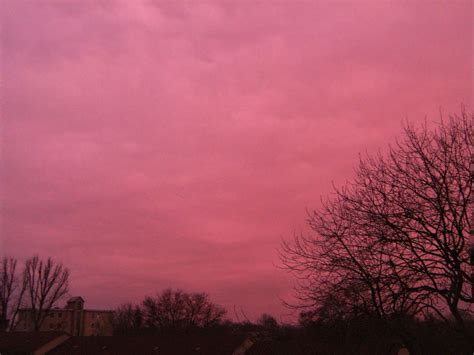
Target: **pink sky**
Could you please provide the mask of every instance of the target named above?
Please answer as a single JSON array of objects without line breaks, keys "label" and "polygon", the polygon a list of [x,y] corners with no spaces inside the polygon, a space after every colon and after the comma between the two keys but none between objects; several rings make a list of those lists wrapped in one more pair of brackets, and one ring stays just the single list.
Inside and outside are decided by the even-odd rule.
[{"label": "pink sky", "polygon": [[446,113],[459,111],[462,103],[470,110],[473,101],[472,80],[473,7],[471,1],[367,2],[293,1],[244,2],[164,1],[81,2],[3,0],[1,4],[1,164],[0,168],[1,205],[0,252],[22,259],[36,253],[62,261],[72,270],[71,294],[84,296],[87,307],[113,307],[125,301],[135,301],[168,287],[208,292],[214,301],[227,307],[232,317],[234,305],[253,319],[265,311],[284,321],[291,318],[280,301],[291,297],[294,279],[278,268],[277,250],[282,239],[305,230],[306,209],[318,208],[320,199],[331,191],[332,183],[339,185],[350,179],[359,153],[374,152],[387,146],[399,134],[404,118],[416,122],[439,120],[439,109]]}]

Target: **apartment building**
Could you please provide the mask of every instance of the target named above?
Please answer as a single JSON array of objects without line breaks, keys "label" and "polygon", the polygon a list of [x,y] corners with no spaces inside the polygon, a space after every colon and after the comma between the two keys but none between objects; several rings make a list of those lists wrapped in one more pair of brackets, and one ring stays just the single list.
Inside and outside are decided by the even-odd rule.
[{"label": "apartment building", "polygon": [[[81,297],[73,297],[67,301],[65,308],[55,308],[50,310],[41,326],[40,331],[62,331],[74,336],[112,335],[113,329],[112,325],[113,311],[103,310],[84,309],[84,299]],[[34,331],[33,314],[32,309],[20,309],[18,317],[18,321],[15,327],[15,331]]]}]

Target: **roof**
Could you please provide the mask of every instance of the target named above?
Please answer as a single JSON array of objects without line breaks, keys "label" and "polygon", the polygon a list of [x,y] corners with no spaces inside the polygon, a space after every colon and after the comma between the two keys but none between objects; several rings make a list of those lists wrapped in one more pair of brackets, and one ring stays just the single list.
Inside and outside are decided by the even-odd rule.
[{"label": "roof", "polygon": [[[74,312],[74,310],[73,309],[65,308],[52,308],[48,310],[43,310],[43,312],[49,312],[53,313],[60,312]],[[18,311],[21,312],[31,312],[32,310],[32,308],[19,308]]]},{"label": "roof", "polygon": [[[74,309],[68,308],[53,308],[49,310],[44,310],[44,312],[53,313],[59,313],[66,312],[71,313],[75,311]],[[113,310],[109,310],[89,309],[83,309],[82,311],[85,313],[106,313],[113,314],[114,312]],[[32,308],[21,308],[17,311],[22,312],[32,312]]]},{"label": "roof", "polygon": [[317,340],[309,339],[292,339],[284,341],[279,341],[271,339],[263,339],[256,342],[246,353],[249,355],[261,355],[265,354],[282,355],[300,355],[323,354],[332,353],[329,349],[325,348],[324,344],[320,344]]},{"label": "roof", "polygon": [[114,313],[114,311],[113,310],[93,309],[85,309],[82,311],[86,312],[103,313]]},{"label": "roof", "polygon": [[80,301],[84,303],[85,302],[83,298],[79,296],[75,296],[77,297],[72,297],[66,302],[70,303],[68,302],[73,302]]},{"label": "roof", "polygon": [[122,336],[72,337],[58,347],[48,353],[48,355],[56,355],[60,354],[75,355],[118,355],[133,354],[152,355],[156,354],[165,355],[200,354],[212,355],[223,354],[232,354],[235,349],[242,343],[245,338],[241,335],[231,334],[192,334],[170,335],[166,336],[160,335],[147,334],[148,335]]},{"label": "roof", "polygon": [[57,338],[66,335],[66,333],[59,331],[49,331],[45,332],[14,332],[0,333],[0,353],[31,353],[44,345]]}]

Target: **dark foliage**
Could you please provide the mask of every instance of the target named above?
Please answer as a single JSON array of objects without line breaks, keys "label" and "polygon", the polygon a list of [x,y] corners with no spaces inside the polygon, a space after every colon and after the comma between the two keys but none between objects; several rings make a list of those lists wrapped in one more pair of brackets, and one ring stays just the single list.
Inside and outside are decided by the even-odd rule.
[{"label": "dark foliage", "polygon": [[140,306],[134,306],[130,304],[123,305],[116,310],[114,319],[115,329],[115,333],[125,333],[136,332],[141,329],[147,329],[170,333],[183,332],[188,332],[197,329],[213,327],[221,323],[226,312],[224,308],[211,302],[207,294],[203,293],[188,293],[178,290],[167,289],[153,297],[146,297]]}]

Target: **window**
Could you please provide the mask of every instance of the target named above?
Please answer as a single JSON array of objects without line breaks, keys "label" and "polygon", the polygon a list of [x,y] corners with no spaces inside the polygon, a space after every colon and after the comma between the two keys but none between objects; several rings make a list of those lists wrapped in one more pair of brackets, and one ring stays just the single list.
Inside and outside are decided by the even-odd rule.
[{"label": "window", "polygon": [[62,313],[58,313],[58,317],[61,318],[62,318]]},{"label": "window", "polygon": [[94,328],[95,327],[95,323],[91,323],[91,328]]},{"label": "window", "polygon": [[50,318],[54,318],[54,313],[51,313],[49,314]]},{"label": "window", "polygon": [[49,325],[50,330],[51,329],[53,329],[53,325],[51,322]]}]

